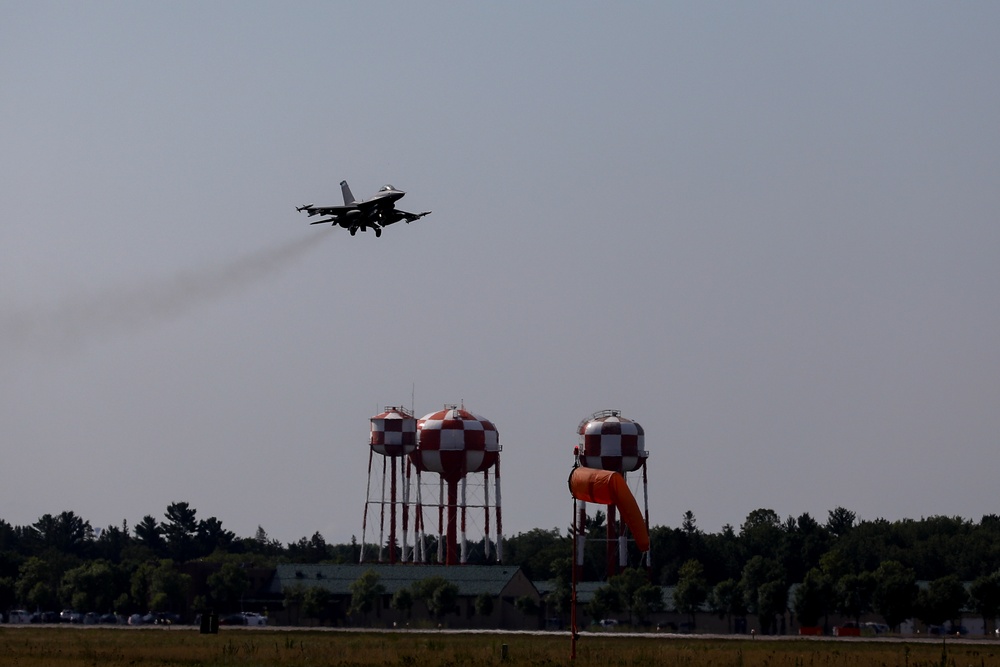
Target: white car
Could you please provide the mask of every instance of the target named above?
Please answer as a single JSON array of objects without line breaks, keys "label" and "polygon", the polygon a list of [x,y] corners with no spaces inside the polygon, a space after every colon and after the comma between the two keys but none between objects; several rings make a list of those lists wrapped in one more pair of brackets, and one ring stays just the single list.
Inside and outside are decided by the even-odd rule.
[{"label": "white car", "polygon": [[243,615],[246,620],[246,626],[267,626],[267,618],[259,614],[251,612],[244,612]]}]

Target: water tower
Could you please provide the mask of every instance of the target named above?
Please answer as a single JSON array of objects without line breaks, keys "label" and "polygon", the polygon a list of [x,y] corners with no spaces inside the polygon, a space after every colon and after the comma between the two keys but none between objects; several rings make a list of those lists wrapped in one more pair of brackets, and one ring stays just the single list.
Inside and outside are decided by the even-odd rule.
[{"label": "water tower", "polygon": [[468,546],[466,534],[468,475],[483,473],[483,495],[482,506],[485,515],[484,540],[486,559],[490,557],[490,473],[492,469],[495,489],[495,503],[497,562],[502,561],[502,536],[499,455],[501,451],[497,429],[491,421],[457,406],[450,405],[441,410],[427,415],[417,420],[417,448],[409,457],[417,469],[418,477],[416,507],[418,538],[418,548],[422,549],[424,541],[424,509],[430,506],[422,499],[420,477],[423,472],[437,473],[440,477],[438,511],[438,561],[450,565],[468,562]]},{"label": "water tower", "polygon": [[[377,507],[379,518],[379,546],[378,561],[385,561],[385,530],[386,508],[389,508],[388,562],[393,565],[396,561],[397,545],[397,509],[402,510],[402,542],[399,546],[402,559],[406,561],[409,555],[408,534],[410,479],[411,464],[408,457],[417,447],[417,431],[416,420],[412,414],[402,407],[389,406],[381,413],[371,418],[367,497],[363,519],[361,560],[364,561],[364,550],[369,507]],[[372,495],[373,461],[375,453],[382,457],[381,475],[376,474],[376,497]],[[397,502],[397,478],[402,479],[402,503]],[[387,489],[387,469],[389,489]]]},{"label": "water tower", "polygon": [[[577,462],[582,466],[621,473],[627,480],[627,473],[642,469],[642,491],[644,516],[647,529],[649,522],[646,463],[648,455],[645,449],[643,428],[635,421],[622,417],[619,410],[606,410],[597,412],[580,422],[578,427],[579,443],[576,449]],[[607,505],[607,571],[609,579],[627,565],[627,538],[618,522],[615,505]]]}]

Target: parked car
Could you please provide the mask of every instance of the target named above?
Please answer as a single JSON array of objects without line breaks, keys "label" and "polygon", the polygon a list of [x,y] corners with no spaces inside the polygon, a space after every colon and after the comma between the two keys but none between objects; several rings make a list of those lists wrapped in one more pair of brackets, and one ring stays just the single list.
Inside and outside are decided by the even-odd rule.
[{"label": "parked car", "polygon": [[61,612],[59,616],[60,622],[67,623],[83,623],[83,614],[73,610],[66,609]]},{"label": "parked car", "polygon": [[32,622],[32,614],[25,610],[11,610],[8,615],[8,623],[15,624],[27,624]]},{"label": "parked car", "polygon": [[150,612],[143,617],[144,624],[167,625],[173,625],[178,624],[182,621],[178,614],[170,612]]},{"label": "parked car", "polygon": [[243,615],[246,620],[246,625],[251,626],[267,626],[267,618],[259,614],[251,612],[244,612]]},{"label": "parked car", "polygon": [[881,623],[868,622],[863,625],[865,629],[873,634],[878,635],[884,634],[889,632],[889,626],[885,624]]},{"label": "parked car", "polygon": [[834,636],[842,637],[845,636],[851,636],[858,637],[861,633],[861,629],[856,622],[851,621],[845,623],[841,626],[834,627]]}]

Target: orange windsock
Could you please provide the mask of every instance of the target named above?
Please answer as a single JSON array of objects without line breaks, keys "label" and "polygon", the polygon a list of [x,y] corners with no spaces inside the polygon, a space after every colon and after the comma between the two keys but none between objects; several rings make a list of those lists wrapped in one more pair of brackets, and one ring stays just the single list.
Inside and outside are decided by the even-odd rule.
[{"label": "orange windsock", "polygon": [[574,498],[581,501],[607,505],[615,505],[632,534],[637,546],[641,552],[649,551],[649,534],[638,505],[623,476],[616,472],[576,466],[569,477],[569,488]]}]

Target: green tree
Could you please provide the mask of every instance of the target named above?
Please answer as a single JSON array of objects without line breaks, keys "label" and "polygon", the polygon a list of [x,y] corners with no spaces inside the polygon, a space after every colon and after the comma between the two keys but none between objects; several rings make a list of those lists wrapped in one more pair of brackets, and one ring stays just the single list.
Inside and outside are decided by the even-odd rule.
[{"label": "green tree", "polygon": [[819,566],[822,556],[828,551],[832,539],[828,530],[811,517],[807,512],[795,519],[786,521],[783,548],[779,558],[785,571],[785,581],[800,582],[804,579],[806,572],[812,568]]},{"label": "green tree", "polygon": [[552,566],[555,561],[571,553],[571,538],[561,536],[558,528],[547,530],[537,528],[517,535],[505,540],[504,547],[505,562],[520,567],[531,580],[548,580],[555,576]]},{"label": "green tree", "polygon": [[434,576],[416,582],[411,586],[414,598],[422,601],[430,614],[439,618],[448,613],[458,612],[458,587],[439,576]]},{"label": "green tree", "polygon": [[198,522],[196,518],[196,510],[190,507],[187,502],[175,502],[168,505],[165,515],[167,520],[162,527],[163,533],[171,556],[176,562],[183,563],[194,556],[195,539],[198,532]]},{"label": "green tree", "polygon": [[968,601],[969,596],[965,588],[956,575],[947,576],[931,581],[926,589],[919,590],[917,597],[916,609],[920,619],[929,625],[943,625],[947,620],[953,623],[960,615],[960,611]]},{"label": "green tree", "polygon": [[431,597],[428,604],[428,609],[431,614],[438,618],[442,618],[446,614],[459,612],[458,601],[459,588],[454,584],[449,582],[436,588]]},{"label": "green tree", "polygon": [[975,612],[982,617],[984,624],[984,630],[989,627],[987,621],[995,621],[1000,611],[1000,570],[991,574],[980,576],[972,582],[970,589],[970,603]]},{"label": "green tree", "polygon": [[848,534],[854,527],[856,517],[855,513],[842,507],[838,507],[828,512],[828,519],[826,525],[827,530],[835,537],[839,538]]},{"label": "green tree", "polygon": [[539,606],[535,598],[528,595],[524,595],[515,599],[514,604],[515,608],[524,615],[537,615],[539,611]]},{"label": "green tree", "polygon": [[872,597],[873,607],[875,611],[883,617],[886,623],[890,628],[897,629],[899,624],[913,614],[917,594],[916,577],[913,570],[905,567],[899,562],[890,560],[882,563],[874,573],[875,586]]},{"label": "green tree", "polygon": [[102,530],[91,545],[91,554],[96,559],[102,559],[114,564],[122,563],[124,553],[131,546],[132,542],[127,523],[123,519],[121,527],[111,525]]},{"label": "green tree", "polygon": [[773,579],[762,584],[758,589],[758,616],[763,634],[772,634],[775,616],[783,616],[787,608],[788,586],[782,579]]},{"label": "green tree", "polygon": [[219,570],[207,576],[207,583],[210,590],[211,598],[220,610],[237,609],[250,584],[249,578],[243,567],[238,563],[230,561],[222,564]]},{"label": "green tree", "polygon": [[555,573],[554,586],[546,598],[547,607],[560,614],[566,614],[571,611],[572,597],[572,556],[566,556],[553,562],[552,567]]},{"label": "green tree", "polygon": [[704,575],[704,568],[698,560],[689,560],[680,568],[680,577],[674,591],[674,601],[677,611],[690,616],[692,628],[695,624],[696,614],[707,600],[710,590]]},{"label": "green tree", "polygon": [[205,556],[218,550],[224,552],[230,550],[236,539],[235,534],[231,531],[224,529],[220,520],[215,517],[211,517],[198,522],[197,532],[194,540],[195,544],[194,551],[197,557]]},{"label": "green tree", "polygon": [[781,612],[774,610],[777,605],[774,598],[779,589],[783,589],[787,595],[787,584],[784,580],[784,571],[778,562],[772,559],[757,555],[751,558],[744,567],[741,583],[741,587],[744,593],[746,607],[750,613],[757,615],[763,634],[770,634],[776,613],[783,613],[784,603],[781,604]]},{"label": "green tree", "polygon": [[116,585],[118,577],[113,565],[105,560],[95,560],[83,564],[76,568],[66,571],[62,578],[61,591],[63,600],[68,600],[72,609],[103,611],[111,611],[113,607],[113,601],[124,591],[118,590]]},{"label": "green tree", "polygon": [[684,533],[690,536],[692,536],[700,532],[700,531],[697,527],[695,515],[691,510],[686,510],[683,516],[681,528]]},{"label": "green tree", "polygon": [[739,538],[747,557],[762,556],[780,553],[782,545],[783,531],[780,519],[775,511],[768,509],[758,509],[751,512],[741,526]]},{"label": "green tree", "polygon": [[192,577],[177,570],[173,561],[167,558],[159,561],[143,563],[136,568],[131,577],[131,597],[136,609],[143,611],[171,611],[179,613],[184,612]]},{"label": "green tree", "polygon": [[163,529],[151,515],[145,515],[134,528],[135,537],[138,543],[148,548],[154,555],[159,556],[166,555],[166,546],[163,537]]},{"label": "green tree", "polygon": [[180,614],[186,611],[186,605],[191,584],[191,576],[179,571],[173,563],[166,561],[154,571],[151,588],[152,596],[152,608],[158,611],[172,611]]},{"label": "green tree", "polygon": [[605,585],[595,590],[593,597],[586,607],[587,612],[595,621],[599,621],[607,616],[609,612],[616,613],[622,611],[622,602],[617,592],[609,586]]},{"label": "green tree", "polygon": [[483,592],[478,595],[475,600],[474,606],[476,614],[480,616],[489,616],[493,613],[494,607],[494,598],[489,593]]},{"label": "green tree", "polygon": [[244,538],[240,540],[240,547],[244,552],[262,557],[257,561],[263,564],[272,564],[278,556],[282,555],[284,551],[284,546],[280,541],[270,538],[264,527],[258,526],[253,538]]},{"label": "green tree", "polygon": [[53,610],[60,607],[60,584],[62,576],[66,568],[65,562],[57,559],[46,559],[33,556],[26,559],[19,569],[19,575],[15,585],[17,599],[27,608],[47,610]]},{"label": "green tree", "polygon": [[713,611],[721,618],[726,618],[728,631],[732,632],[732,618],[745,616],[747,612],[744,593],[739,583],[735,579],[729,578],[716,584],[709,596],[708,601]]},{"label": "green tree", "polygon": [[349,589],[351,593],[351,602],[348,610],[348,614],[361,614],[366,615],[376,607],[380,598],[385,592],[385,587],[381,584],[379,575],[373,570],[368,569],[359,578],[350,584]]},{"label": "green tree", "polygon": [[314,586],[307,589],[303,595],[302,606],[303,613],[308,617],[317,619],[322,622],[330,618],[333,601],[333,594],[327,589],[318,586]]},{"label": "green tree", "polygon": [[331,554],[330,549],[322,535],[316,531],[311,538],[302,537],[298,542],[289,544],[287,551],[288,558],[290,562],[311,564],[319,563],[331,559]]},{"label": "green tree", "polygon": [[647,583],[635,590],[632,597],[631,606],[632,613],[642,622],[646,621],[650,614],[661,612],[664,608],[663,595],[661,587]]},{"label": "green tree", "polygon": [[33,537],[37,542],[41,550],[50,549],[64,554],[82,557],[87,544],[93,540],[93,531],[90,523],[77,516],[73,511],[64,511],[57,515],[45,514],[30,527],[34,530]]},{"label": "green tree", "polygon": [[813,568],[807,572],[801,584],[796,588],[793,598],[793,610],[801,626],[818,626],[820,618],[826,616],[829,612],[833,595],[833,586],[829,577],[820,568]]},{"label": "green tree", "polygon": [[871,610],[876,583],[874,576],[871,572],[863,572],[859,574],[847,574],[841,577],[834,585],[834,607],[841,614],[860,622],[860,616]]},{"label": "green tree", "polygon": [[770,581],[781,579],[784,573],[780,565],[776,560],[757,555],[749,559],[744,567],[740,584],[744,593],[746,606],[750,614],[759,614],[759,598],[758,591],[759,587]]},{"label": "green tree", "polygon": [[627,612],[629,616],[629,622],[633,623],[634,617],[640,617],[648,613],[648,605],[651,598],[651,591],[645,591],[638,598],[635,594],[643,588],[650,585],[645,572],[634,568],[627,568],[620,573],[610,578],[607,584],[595,591],[595,596],[590,607],[591,614],[598,618],[608,611],[615,612]]},{"label": "green tree", "polygon": [[10,609],[15,605],[16,599],[16,589],[15,585],[16,579],[13,577],[0,577],[0,609]]},{"label": "green tree", "polygon": [[[284,595],[282,602],[285,610],[288,612],[291,625],[299,625],[302,617],[306,591],[306,587],[300,584],[284,587],[283,591]],[[209,605],[207,599],[199,595],[195,602],[195,608],[204,609],[208,609]]]},{"label": "green tree", "polygon": [[401,612],[405,612],[409,619],[414,601],[413,595],[409,588],[401,588],[393,595],[390,601],[390,607],[394,610]]}]

